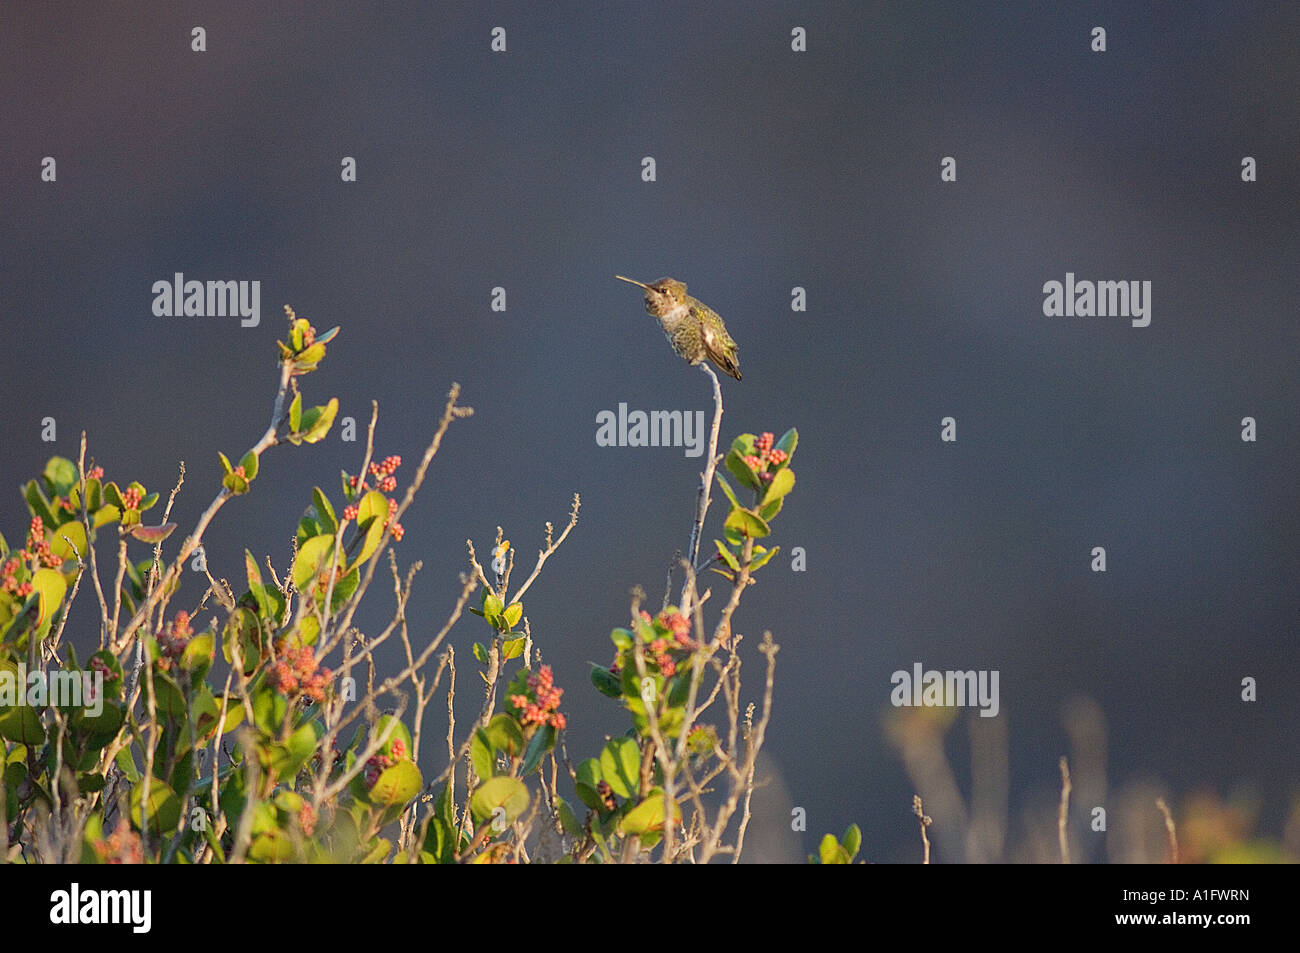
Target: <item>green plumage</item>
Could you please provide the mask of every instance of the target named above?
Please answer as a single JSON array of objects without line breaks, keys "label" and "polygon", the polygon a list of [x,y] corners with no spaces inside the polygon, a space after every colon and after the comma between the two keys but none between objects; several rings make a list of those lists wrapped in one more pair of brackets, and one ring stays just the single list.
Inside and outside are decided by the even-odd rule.
[{"label": "green plumage", "polygon": [[645,307],[647,312],[656,318],[675,352],[693,366],[707,359],[725,373],[737,380],[741,379],[737,346],[728,333],[721,317],[709,307],[686,293],[687,285],[672,278],[663,278],[651,284],[645,284],[620,276],[616,277],[645,289]]}]

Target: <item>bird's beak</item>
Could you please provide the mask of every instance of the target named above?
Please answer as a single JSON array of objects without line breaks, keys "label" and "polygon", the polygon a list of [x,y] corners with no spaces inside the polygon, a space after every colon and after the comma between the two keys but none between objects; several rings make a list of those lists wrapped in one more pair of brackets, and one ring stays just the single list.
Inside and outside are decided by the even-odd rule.
[{"label": "bird's beak", "polygon": [[616,275],[615,277],[620,280],[637,285],[648,291],[652,290],[648,285],[620,275]]}]

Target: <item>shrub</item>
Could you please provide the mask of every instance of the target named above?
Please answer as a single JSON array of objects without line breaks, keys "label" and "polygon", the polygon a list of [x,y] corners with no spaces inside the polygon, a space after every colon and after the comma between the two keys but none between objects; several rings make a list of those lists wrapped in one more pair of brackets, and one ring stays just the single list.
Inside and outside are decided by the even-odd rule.
[{"label": "shrub", "polygon": [[[339,401],[305,408],[299,380],[319,366],[339,329],[321,334],[286,307],[289,324],[270,426],[236,464],[221,453],[220,489],[189,534],[164,558],[176,526],[167,521],[185,470],[155,523],[145,521],[162,498],[137,482],[120,485],[87,460],[84,434],[78,461],[56,457],[22,491],[31,518],[21,547],[0,540],[0,736],[3,740],[4,794],[0,801],[0,857],[23,862],[327,862],[706,861],[742,850],[757,757],[770,716],[776,647],[767,633],[759,646],[767,662],[761,706],[742,706],[739,643],[730,625],[742,595],[777,549],[762,544],[794,483],[795,432],[738,436],[722,459],[715,453],[722,400],[714,378],[715,423],[679,599],[652,614],[635,592],[628,624],[612,630],[613,661],[590,672],[593,686],[625,708],[631,727],[575,767],[558,744],[567,726],[562,690],[547,665],[532,666],[534,638],[521,601],[578,521],[579,497],[561,534],[546,526],[545,546],[527,579],[512,589],[515,551],[499,532],[487,571],[469,543],[469,565],[447,619],[426,647],[412,646],[405,615],[415,568],[401,574],[391,546],[450,425],[471,415],[453,384],[433,439],[399,495],[399,457],[374,458],[372,434],[357,474],[342,473],[340,509],[320,486],[312,489],[284,578],[245,550],[245,591],[237,596],[206,571],[210,586],[193,608],[179,608],[182,571],[225,503],[258,487],[266,452],[323,440],[333,424]],[[447,637],[466,609],[482,618],[485,636],[472,647],[486,687],[479,714],[435,777],[421,771],[423,716],[457,663]],[[355,614],[385,560],[397,594],[397,610],[382,631],[368,636],[352,627]],[[98,602],[98,646],[82,662],[65,630],[73,602],[88,587]],[[730,507],[712,555],[695,566],[717,463],[722,460],[739,489],[717,477]],[[709,624],[695,573],[707,569],[726,580],[726,597]],[[373,673],[376,649],[395,635],[404,646],[406,666],[382,679]],[[97,550],[107,536],[116,543],[116,563],[105,580]]]}]

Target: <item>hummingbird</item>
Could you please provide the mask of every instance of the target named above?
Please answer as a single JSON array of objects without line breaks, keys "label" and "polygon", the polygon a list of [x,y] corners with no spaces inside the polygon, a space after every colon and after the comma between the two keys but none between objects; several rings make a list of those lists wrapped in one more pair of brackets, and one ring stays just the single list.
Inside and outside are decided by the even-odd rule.
[{"label": "hummingbird", "polygon": [[617,279],[637,285],[645,290],[645,307],[647,312],[656,318],[675,352],[693,367],[708,359],[722,371],[737,380],[741,380],[737,346],[728,333],[720,315],[694,297],[687,294],[687,285],[667,276],[649,285],[617,274]]}]

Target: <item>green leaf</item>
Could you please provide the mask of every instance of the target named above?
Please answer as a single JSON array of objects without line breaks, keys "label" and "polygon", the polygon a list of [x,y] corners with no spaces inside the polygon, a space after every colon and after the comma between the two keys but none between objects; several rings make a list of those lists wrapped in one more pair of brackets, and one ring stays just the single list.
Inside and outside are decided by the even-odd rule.
[{"label": "green leaf", "polygon": [[[104,499],[119,511],[126,510],[125,503],[120,491],[115,482],[110,482],[104,485],[103,490]],[[226,473],[230,472],[229,464],[223,455],[219,454],[226,468]]]},{"label": "green leaf", "polygon": [[314,343],[298,353],[295,360],[297,371],[303,373],[315,369],[320,360],[324,357],[326,350],[324,344]]},{"label": "green leaf", "polygon": [[719,474],[715,476],[716,481],[733,507],[743,508],[734,491],[724,478]]},{"label": "green leaf", "polygon": [[339,326],[335,326],[324,333],[316,336],[315,343],[323,345],[326,344],[334,338],[340,330]]},{"label": "green leaf", "polygon": [[79,484],[79,476],[76,467],[71,460],[57,455],[49,459],[43,472],[43,476],[47,479],[56,496],[66,496],[74,485]]},{"label": "green leaf", "polygon": [[615,794],[623,798],[632,797],[640,788],[640,751],[636,743],[632,738],[620,737],[611,740],[601,752],[600,763],[602,776],[610,785]]},{"label": "green leaf", "polygon": [[513,717],[505,713],[499,713],[492,718],[484,730],[489,744],[494,750],[500,750],[512,757],[520,753],[524,745],[523,735],[518,723]]},{"label": "green leaf", "polygon": [[[184,694],[178,683],[168,674],[160,670],[155,670],[152,675],[152,680],[155,708],[159,714],[167,717],[180,719],[186,717],[188,708]],[[142,674],[147,698],[149,686],[147,677]]]},{"label": "green leaf", "polygon": [[215,655],[215,633],[211,631],[206,631],[193,637],[182,653],[179,660],[181,668],[187,671],[199,671],[205,674],[211,665]]},{"label": "green leaf", "polygon": [[[263,760],[263,766],[278,777],[291,779],[298,773],[315,751],[320,735],[316,724],[308,721],[291,734],[287,743],[274,742],[269,747],[269,758]],[[272,706],[271,712],[277,715],[280,711],[280,705]]]},{"label": "green leaf", "polygon": [[752,573],[763,566],[773,558],[781,548],[778,546],[766,550],[752,559],[749,565],[750,572]]},{"label": "green leaf", "polygon": [[314,407],[308,410],[302,417],[302,429],[299,434],[301,441],[313,444],[318,442],[326,436],[337,414],[339,403],[337,398],[331,398],[327,405]]},{"label": "green leaf", "polygon": [[378,491],[372,490],[366,494],[358,505],[358,531],[365,533],[364,543],[352,566],[358,566],[364,563],[378,547],[388,516],[388,498]]},{"label": "green leaf", "polygon": [[555,808],[563,830],[572,837],[581,837],[584,832],[582,826],[571,808],[565,800],[558,795],[554,797]]},{"label": "green leaf", "polygon": [[781,499],[793,489],[795,484],[795,473],[787,467],[783,467],[777,470],[763,497],[763,504],[765,505]]},{"label": "green leaf", "polygon": [[525,649],[526,637],[522,636],[514,639],[505,639],[502,646],[502,660],[510,660],[516,658],[522,655]]},{"label": "green leaf", "polygon": [[385,861],[392,849],[392,844],[388,839],[382,838],[378,838],[371,849],[363,856],[359,863],[363,865],[377,865],[381,864]]},{"label": "green leaf", "polygon": [[736,437],[733,441],[729,451],[734,452],[739,456],[755,455],[754,446],[755,446],[756,436],[751,433],[742,433]]},{"label": "green leaf", "polygon": [[847,853],[834,836],[826,833],[819,846],[819,853],[820,863],[824,865],[837,864],[850,864],[850,859]]},{"label": "green leaf", "polygon": [[[330,552],[334,546],[334,539],[332,535],[322,534],[307,540],[300,548],[294,562],[292,574],[295,585],[300,592],[306,592],[321,573],[325,571],[330,562]],[[340,560],[336,557],[332,562],[337,566]]]},{"label": "green leaf", "polygon": [[[331,612],[335,612],[353,595],[359,584],[359,568],[354,568],[336,581],[331,604]],[[312,644],[308,642],[304,644]]]},{"label": "green leaf", "polygon": [[388,807],[404,806],[417,796],[423,786],[423,778],[417,766],[409,760],[402,759],[385,769],[368,792],[369,803],[377,806]]},{"label": "green leaf", "polygon": [[67,589],[67,584],[63,575],[59,571],[47,568],[41,568],[33,575],[31,581],[35,593],[39,598],[39,607],[36,623],[39,626],[52,617],[59,607]]},{"label": "green leaf", "polygon": [[[7,713],[0,716],[0,736],[26,745],[39,746],[45,739],[45,730],[39,718],[39,710],[30,705],[22,704],[9,709]],[[26,685],[15,685],[19,691],[26,691]],[[14,667],[12,677],[16,678],[16,667]]]},{"label": "green leaf", "polygon": [[729,515],[724,524],[724,530],[738,537],[763,538],[770,534],[770,529],[765,521],[752,511],[744,509],[735,509]]},{"label": "green leaf", "polygon": [[715,539],[714,541],[718,553],[726,564],[734,571],[738,571],[740,567],[738,560],[726,544],[719,540]]},{"label": "green leaf", "polygon": [[132,785],[138,784],[142,776],[139,769],[135,763],[132,753],[131,748],[127,746],[119,750],[114,759],[115,763]]},{"label": "green leaf", "polygon": [[313,487],[313,505],[315,509],[317,518],[320,522],[323,530],[333,535],[337,532],[338,521],[331,503],[319,487]]},{"label": "green leaf", "polygon": [[[619,827],[624,833],[632,835],[641,835],[652,832],[662,832],[667,814],[667,798],[662,788],[654,788],[641,803],[621,819]],[[681,819],[680,805],[672,804],[674,823],[680,823]]]},{"label": "green leaf", "polygon": [[77,558],[76,553],[80,553],[80,559],[88,561],[88,543],[84,526],[75,520],[64,523],[53,530],[53,538],[50,544],[52,553],[66,560],[72,560]]},{"label": "green leaf", "polygon": [[236,641],[242,657],[244,675],[251,674],[259,664],[261,651],[261,625],[257,615],[249,608],[237,607],[229,617],[223,631],[223,656],[228,663],[233,663],[234,659]]},{"label": "green leaf", "polygon": [[173,831],[176,827],[180,818],[181,804],[172,788],[160,779],[152,778],[149,782],[150,791],[147,805],[144,804],[144,781],[133,785],[130,812],[133,823],[142,830],[147,820],[150,830],[154,836]]},{"label": "green leaf", "polygon": [[34,516],[40,516],[46,527],[51,527],[57,524],[57,519],[52,510],[49,503],[34,479],[26,484],[24,496]]},{"label": "green leaf", "polygon": [[478,777],[484,779],[492,777],[495,773],[496,765],[493,745],[485,731],[477,728],[471,746],[471,763]]},{"label": "green leaf", "polygon": [[287,833],[277,828],[272,828],[255,836],[249,845],[248,854],[249,860],[257,863],[272,864],[287,863],[293,859],[293,847],[291,839]]},{"label": "green leaf", "polygon": [[593,758],[588,758],[580,764],[575,772],[576,777],[575,789],[580,799],[589,808],[604,812],[606,808],[596,789],[601,779],[599,760]]},{"label": "green leaf", "polygon": [[556,730],[553,726],[548,725],[537,730],[529,741],[524,754],[523,762],[520,772],[522,776],[526,777],[538,769],[546,753],[551,750],[555,742]]},{"label": "green leaf", "polygon": [[297,392],[294,397],[289,409],[289,424],[291,432],[298,433],[301,429],[302,407],[302,396],[301,392]]},{"label": "green leaf", "polygon": [[[413,749],[413,742],[409,731],[404,723],[394,715],[382,715],[375,723],[371,731],[371,737],[377,739],[383,736],[385,732],[389,732],[387,740],[379,752],[390,757],[396,757],[394,750],[394,743],[398,741],[402,742],[403,751],[402,758],[410,759]],[[390,732],[390,723],[392,727]]]},{"label": "green leaf", "polygon": [[516,602],[505,608],[502,615],[506,625],[507,630],[511,629],[520,622],[523,613],[522,604]]},{"label": "green leaf", "polygon": [[240,465],[244,467],[245,473],[245,478],[250,482],[255,479],[258,473],[259,465],[259,455],[250,449],[241,459]]},{"label": "green leaf", "polygon": [[793,456],[798,444],[798,433],[795,428],[791,428],[780,438],[775,447],[785,452],[788,456],[783,466],[789,465],[790,460]]},{"label": "green leaf", "polygon": [[[245,553],[245,563],[246,575],[250,591],[256,593],[257,589],[262,583],[262,577],[258,566],[250,551],[246,548]],[[266,615],[265,606],[260,606],[263,615]]]},{"label": "green leaf", "polygon": [[631,649],[634,643],[634,638],[631,632],[624,628],[614,628],[610,635],[611,640],[616,647],[621,651],[625,651]]},{"label": "green leaf", "polygon": [[609,670],[591,662],[590,678],[593,685],[603,694],[612,698],[619,698],[622,693],[620,679]]},{"label": "green leaf", "polygon": [[736,451],[732,449],[725,458],[726,469],[732,473],[741,484],[753,490],[760,490],[762,485],[755,473]]},{"label": "green leaf", "polygon": [[840,839],[840,843],[847,853],[850,861],[856,856],[860,848],[862,837],[860,828],[855,824],[850,824],[843,835]]},{"label": "green leaf", "polygon": [[482,822],[491,818],[498,807],[505,808],[505,819],[507,824],[512,823],[528,808],[531,798],[525,785],[517,779],[506,776],[499,776],[483,781],[474,792],[470,804],[471,812],[477,821]]},{"label": "green leaf", "polygon": [[482,664],[488,664],[489,660],[489,654],[487,648],[480,642],[474,642],[472,649],[474,657]]},{"label": "green leaf", "polygon": [[482,598],[482,611],[486,620],[497,629],[501,627],[504,606],[501,599],[484,588]]}]

